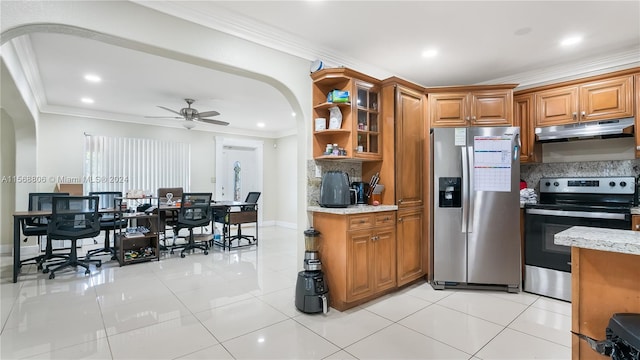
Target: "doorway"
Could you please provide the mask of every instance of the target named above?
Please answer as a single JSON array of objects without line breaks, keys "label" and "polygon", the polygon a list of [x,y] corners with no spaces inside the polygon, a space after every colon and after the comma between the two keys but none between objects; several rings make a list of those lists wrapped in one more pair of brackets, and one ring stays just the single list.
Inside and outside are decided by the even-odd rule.
[{"label": "doorway", "polygon": [[[263,142],[253,140],[233,139],[221,137],[216,137],[216,157],[215,170],[216,174],[215,189],[215,201],[244,201],[248,193],[254,191],[263,192]],[[258,222],[262,223],[262,211],[258,211]],[[258,202],[260,204],[263,197],[261,197]]]}]

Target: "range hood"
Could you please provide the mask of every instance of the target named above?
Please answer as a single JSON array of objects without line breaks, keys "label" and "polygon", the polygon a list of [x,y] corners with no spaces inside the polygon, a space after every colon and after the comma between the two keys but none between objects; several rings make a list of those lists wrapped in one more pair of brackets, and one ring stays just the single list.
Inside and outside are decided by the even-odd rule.
[{"label": "range hood", "polygon": [[633,135],[635,118],[631,117],[614,120],[597,121],[574,124],[534,128],[537,141],[551,141],[567,139],[588,139],[602,137],[629,136]]}]

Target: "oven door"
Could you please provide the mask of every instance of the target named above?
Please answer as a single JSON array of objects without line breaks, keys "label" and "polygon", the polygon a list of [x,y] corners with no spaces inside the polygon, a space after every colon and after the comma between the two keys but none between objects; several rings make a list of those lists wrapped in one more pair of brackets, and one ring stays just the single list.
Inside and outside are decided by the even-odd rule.
[{"label": "oven door", "polygon": [[568,272],[571,272],[571,247],[554,244],[554,235],[573,226],[581,226],[620,229],[631,229],[631,214],[619,213],[579,211],[554,209],[532,208],[527,208],[525,214],[525,264],[527,265]]}]

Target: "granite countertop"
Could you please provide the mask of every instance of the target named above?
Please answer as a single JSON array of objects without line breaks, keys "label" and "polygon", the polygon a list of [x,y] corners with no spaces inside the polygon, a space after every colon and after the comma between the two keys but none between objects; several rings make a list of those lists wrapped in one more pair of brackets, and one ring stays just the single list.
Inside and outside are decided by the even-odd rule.
[{"label": "granite countertop", "polygon": [[633,207],[635,208],[631,208],[631,214],[638,215],[640,215],[640,207]]},{"label": "granite countertop", "polygon": [[343,215],[355,214],[377,212],[389,211],[393,211],[398,209],[398,205],[380,205],[376,206],[368,205],[353,205],[346,208],[328,208],[317,206],[308,206],[306,211],[314,212],[318,212],[334,214]]},{"label": "granite countertop", "polygon": [[640,231],[624,230],[599,228],[589,227],[575,226],[554,235],[554,243],[560,245],[571,246],[589,249],[607,251],[627,254],[640,255]]}]

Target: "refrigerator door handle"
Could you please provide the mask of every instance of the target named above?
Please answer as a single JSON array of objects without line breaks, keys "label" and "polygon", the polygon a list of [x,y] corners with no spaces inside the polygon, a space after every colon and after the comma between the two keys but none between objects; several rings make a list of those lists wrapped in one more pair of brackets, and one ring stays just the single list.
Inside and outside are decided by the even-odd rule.
[{"label": "refrigerator door handle", "polygon": [[461,148],[462,172],[462,207],[461,230],[462,234],[467,232],[468,203],[469,192],[468,181],[468,164],[466,150],[467,152],[467,146]]},{"label": "refrigerator door handle", "polygon": [[469,161],[468,170],[468,180],[467,184],[468,196],[468,226],[467,224],[468,229],[467,232],[472,234],[474,225],[474,208],[475,192],[472,192],[474,177],[474,146],[468,146],[467,149]]}]

